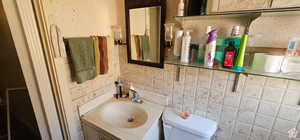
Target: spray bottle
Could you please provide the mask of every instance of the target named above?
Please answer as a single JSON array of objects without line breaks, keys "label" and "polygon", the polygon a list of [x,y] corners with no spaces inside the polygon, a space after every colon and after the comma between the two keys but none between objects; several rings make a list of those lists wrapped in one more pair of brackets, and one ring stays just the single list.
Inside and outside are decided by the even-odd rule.
[{"label": "spray bottle", "polygon": [[216,30],[212,30],[209,34],[208,40],[207,41],[205,55],[205,59],[204,66],[207,67],[211,68],[213,67],[215,54],[216,48],[217,33],[218,31]]}]

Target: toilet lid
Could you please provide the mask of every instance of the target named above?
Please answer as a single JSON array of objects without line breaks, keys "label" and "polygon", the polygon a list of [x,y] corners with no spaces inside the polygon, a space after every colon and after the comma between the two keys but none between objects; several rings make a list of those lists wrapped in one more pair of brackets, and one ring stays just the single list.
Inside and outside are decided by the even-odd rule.
[{"label": "toilet lid", "polygon": [[217,129],[217,123],[214,121],[200,117],[201,116],[191,115],[190,115],[188,119],[185,120],[183,119],[173,111],[170,109],[166,109],[163,114],[163,122],[176,128],[181,129],[184,131],[186,131],[192,133],[192,134],[204,137],[209,138],[213,136]]}]

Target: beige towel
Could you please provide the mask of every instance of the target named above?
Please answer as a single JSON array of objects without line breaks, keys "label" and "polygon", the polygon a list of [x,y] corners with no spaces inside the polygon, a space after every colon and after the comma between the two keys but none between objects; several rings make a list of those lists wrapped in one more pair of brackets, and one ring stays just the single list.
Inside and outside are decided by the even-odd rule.
[{"label": "beige towel", "polygon": [[94,36],[91,38],[93,38],[94,46],[95,58],[96,70],[96,74],[99,75],[100,75],[100,55],[99,46],[99,42],[98,37]]}]

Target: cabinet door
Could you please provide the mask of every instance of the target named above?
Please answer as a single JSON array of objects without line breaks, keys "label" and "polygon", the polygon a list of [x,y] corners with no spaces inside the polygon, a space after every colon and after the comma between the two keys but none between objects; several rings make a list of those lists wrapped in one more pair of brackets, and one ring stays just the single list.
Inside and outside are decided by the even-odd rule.
[{"label": "cabinet door", "polygon": [[300,7],[300,0],[273,0],[272,7],[273,8],[280,8],[295,7]]},{"label": "cabinet door", "polygon": [[83,128],[85,140],[101,140],[97,131],[92,128],[88,127],[90,126],[83,125]]},{"label": "cabinet door", "polygon": [[206,13],[208,14],[212,14],[218,12],[219,2],[219,0],[208,0],[207,2],[207,6]]},{"label": "cabinet door", "polygon": [[237,11],[252,10],[265,9],[270,8],[271,2],[271,0],[219,0],[219,5],[218,12],[224,12]]}]

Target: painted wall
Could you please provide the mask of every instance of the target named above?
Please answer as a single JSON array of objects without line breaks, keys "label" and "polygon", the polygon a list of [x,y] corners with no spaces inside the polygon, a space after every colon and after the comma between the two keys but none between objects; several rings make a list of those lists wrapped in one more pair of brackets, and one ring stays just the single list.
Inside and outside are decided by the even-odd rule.
[{"label": "painted wall", "polygon": [[0,67],[1,65],[0,72],[0,96],[4,97],[4,92],[6,88],[26,87],[24,86],[26,86],[21,68],[18,58],[14,43],[12,39],[11,34],[3,8],[1,2],[0,7],[0,45],[1,43],[0,50]]},{"label": "painted wall", "polygon": [[[48,19],[48,25],[52,24],[56,24],[61,30],[62,35],[65,37],[85,37],[93,35],[100,35],[104,36],[111,35],[111,25],[124,25],[123,19],[119,17],[118,13],[120,13],[124,8],[119,4],[119,0],[52,0],[48,0],[44,1],[44,5],[47,19]],[[120,74],[119,69],[119,61],[118,48],[114,46],[108,46],[109,68],[109,72],[105,75],[101,75],[97,77],[93,80],[88,81],[82,84],[78,84],[71,80],[71,72],[70,65],[67,59],[65,60],[66,68],[66,73],[65,75],[68,79],[68,88],[70,89],[74,108],[73,109],[76,115],[77,113],[77,106],[85,103],[98,96],[108,92],[112,92],[115,90],[114,86],[114,82]],[[82,131],[79,116],[73,116],[77,119],[76,124],[78,132],[78,136],[83,139]]]}]

